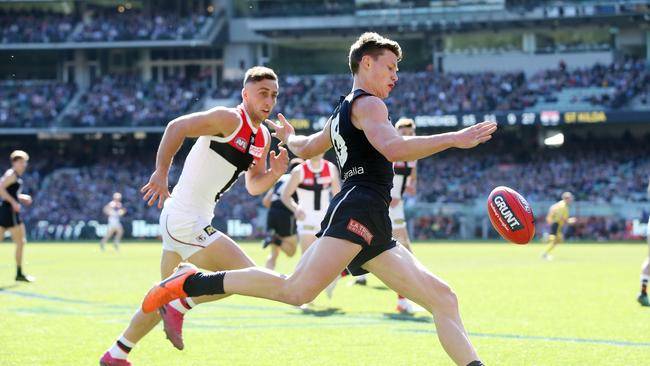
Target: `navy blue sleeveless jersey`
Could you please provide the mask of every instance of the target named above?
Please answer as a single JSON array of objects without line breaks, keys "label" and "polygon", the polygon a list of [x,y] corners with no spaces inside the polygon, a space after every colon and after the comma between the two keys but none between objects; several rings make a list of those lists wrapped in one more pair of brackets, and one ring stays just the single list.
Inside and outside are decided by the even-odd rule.
[{"label": "navy blue sleeveless jersey", "polygon": [[343,191],[352,186],[362,186],[370,188],[378,192],[386,201],[390,203],[390,193],[393,183],[393,164],[371,145],[363,131],[354,126],[351,119],[352,105],[354,100],[362,96],[373,95],[361,89],[357,89],[345,97],[342,97],[331,118],[330,135],[333,147],[336,153],[337,162],[343,183],[342,187]]}]

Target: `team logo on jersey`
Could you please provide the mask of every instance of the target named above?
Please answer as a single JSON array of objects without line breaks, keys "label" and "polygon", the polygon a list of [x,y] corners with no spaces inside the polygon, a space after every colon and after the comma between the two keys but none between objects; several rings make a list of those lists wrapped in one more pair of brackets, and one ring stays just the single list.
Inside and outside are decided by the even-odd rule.
[{"label": "team logo on jersey", "polygon": [[234,142],[235,147],[239,150],[243,152],[245,152],[248,144],[246,140],[245,139],[241,137],[237,137]]},{"label": "team logo on jersey", "polygon": [[259,147],[254,145],[252,145],[249,151],[252,156],[259,159],[260,158],[262,157],[263,149],[263,147]]},{"label": "team logo on jersey", "polygon": [[367,227],[357,221],[351,218],[347,226],[347,230],[361,237],[370,245],[372,240],[374,236]]},{"label": "team logo on jersey", "polygon": [[204,228],[203,229],[208,236],[210,236],[216,233],[217,231],[213,226],[209,225]]}]

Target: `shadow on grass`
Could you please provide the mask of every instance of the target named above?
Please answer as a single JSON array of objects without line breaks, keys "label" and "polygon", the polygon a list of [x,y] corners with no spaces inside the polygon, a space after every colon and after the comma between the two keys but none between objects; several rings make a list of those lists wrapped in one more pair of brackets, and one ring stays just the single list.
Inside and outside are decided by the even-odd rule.
[{"label": "shadow on grass", "polygon": [[388,320],[407,322],[426,323],[432,323],[433,321],[431,316],[415,316],[414,314],[402,313],[384,313],[384,318]]},{"label": "shadow on grass", "polygon": [[339,308],[329,307],[328,308],[320,309],[313,309],[311,308],[301,309],[303,315],[308,315],[316,317],[327,317],[337,315],[345,315],[346,313]]}]

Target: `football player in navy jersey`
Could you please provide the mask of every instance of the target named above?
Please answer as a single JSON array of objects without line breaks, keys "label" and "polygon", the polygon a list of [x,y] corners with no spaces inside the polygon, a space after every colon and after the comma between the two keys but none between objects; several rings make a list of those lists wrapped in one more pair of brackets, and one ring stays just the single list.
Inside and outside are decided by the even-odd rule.
[{"label": "football player in navy jersey", "polygon": [[299,306],[311,301],[346,268],[353,275],[371,272],[392,289],[430,311],[433,316],[439,340],[450,358],[458,365],[483,366],[460,319],[457,296],[444,281],[433,274],[404,247],[392,239],[390,219],[388,213],[393,176],[392,162],[417,160],[450,148],[472,148],[489,140],[497,127],[495,122],[482,122],[459,131],[427,136],[401,136],[390,122],[388,111],[383,99],[387,98],[397,82],[398,63],[402,55],[399,44],[375,33],[364,33],[350,48],[349,63],[354,79],[351,92],[342,98],[323,130],[308,136],[296,136],[292,127],[281,117],[279,123],[269,122],[278,137],[298,156],[307,159],[334,148],[343,184],[340,192],[332,199],[316,241],[301,258],[293,274],[285,276],[264,268],[256,268],[208,273],[200,272],[191,264],[181,265],[172,276],[157,284],[146,295],[142,305],[143,312],[152,312],[171,300],[188,296],[223,294],[237,294],[265,298]]}]

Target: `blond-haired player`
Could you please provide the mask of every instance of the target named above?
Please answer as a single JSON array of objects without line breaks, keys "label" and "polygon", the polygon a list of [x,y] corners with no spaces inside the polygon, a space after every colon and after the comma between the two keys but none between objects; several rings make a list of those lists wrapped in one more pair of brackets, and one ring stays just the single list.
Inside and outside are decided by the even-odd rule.
[{"label": "blond-haired player", "polygon": [[21,193],[22,189],[24,183],[22,177],[28,165],[29,156],[25,151],[19,150],[15,150],[10,155],[10,159],[12,167],[6,171],[4,175],[0,178],[0,241],[4,239],[5,231],[9,231],[13,240],[16,245],[15,257],[16,265],[16,281],[31,282],[35,279],[31,276],[26,275],[22,272],[23,252],[26,241],[26,229],[20,214],[22,209],[22,205],[29,206],[32,202],[32,198],[28,195]]},{"label": "blond-haired player", "polygon": [[564,192],[561,197],[562,199],[551,206],[547,215],[546,220],[547,224],[550,225],[550,230],[548,238],[549,243],[542,256],[543,259],[548,260],[552,259],[550,253],[555,247],[557,245],[563,241],[563,229],[565,224],[573,224],[577,220],[573,217],[569,217],[569,209],[574,199],[573,193],[568,192]]},{"label": "blond-haired player", "polygon": [[115,250],[119,250],[119,245],[124,233],[123,227],[121,223],[121,217],[126,214],[126,210],[122,204],[122,193],[116,192],[112,195],[112,200],[103,207],[103,212],[108,218],[107,232],[100,242],[100,247],[103,252],[106,242],[113,236],[113,243]]}]

